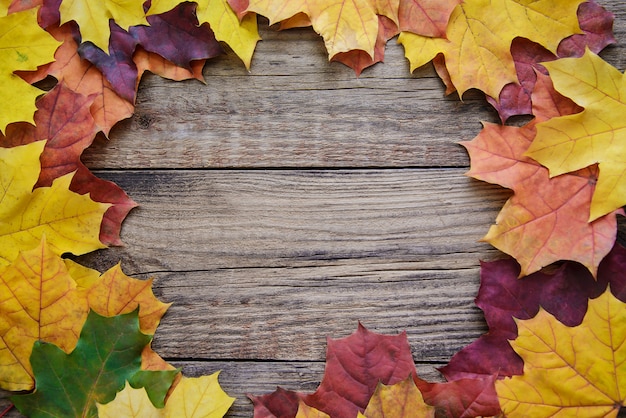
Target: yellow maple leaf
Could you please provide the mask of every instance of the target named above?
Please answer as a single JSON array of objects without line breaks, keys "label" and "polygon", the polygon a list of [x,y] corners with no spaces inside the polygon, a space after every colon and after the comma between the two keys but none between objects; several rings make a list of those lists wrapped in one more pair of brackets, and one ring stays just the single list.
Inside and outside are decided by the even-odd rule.
[{"label": "yellow maple leaf", "polygon": [[556,416],[583,417],[616,417],[620,407],[626,403],[626,317],[626,304],[618,300],[607,289],[602,295],[589,301],[588,310],[581,324],[574,327],[566,327],[542,308],[533,319],[517,321],[518,337],[510,344],[524,361],[524,374],[496,381],[496,389],[503,412],[508,417],[551,417]]},{"label": "yellow maple leaf", "polygon": [[[252,57],[256,44],[260,39],[257,26],[257,19],[255,14],[249,14],[243,17],[241,22],[226,0],[197,0],[197,9],[196,14],[200,24],[208,23],[217,40],[224,42],[235,52],[244,63],[249,70]],[[168,12],[181,2],[178,0],[153,0],[150,8],[147,13],[148,16]]]},{"label": "yellow maple leaf", "polygon": [[194,378],[183,377],[169,396],[163,409],[157,409],[152,405],[144,388],[134,389],[127,383],[124,389],[116,395],[114,400],[106,404],[97,404],[99,418],[117,418],[121,417],[138,418],[168,418],[172,417],[187,418],[220,418],[224,416],[232,404],[234,400],[223,391],[218,382],[219,371],[209,376]]},{"label": "yellow maple leaf", "polygon": [[329,415],[315,408],[308,406],[304,402],[300,401],[297,413],[295,418],[330,418]]},{"label": "yellow maple leaf", "polygon": [[14,262],[0,270],[0,370],[0,387],[10,391],[31,390],[34,385],[32,369],[29,360],[35,340],[43,340],[55,344],[65,351],[70,352],[75,346],[81,329],[88,313],[87,300],[82,297],[63,260],[53,252],[43,239],[37,248],[21,252]]},{"label": "yellow maple leaf", "polygon": [[376,418],[393,417],[398,418],[407,417],[434,418],[435,414],[435,408],[425,403],[422,395],[412,378],[408,378],[393,385],[386,385],[379,383],[366,408],[364,416],[368,418]]},{"label": "yellow maple leaf", "polygon": [[[39,26],[37,22],[37,10],[33,9],[0,17],[0,84],[2,88],[0,92],[0,131],[3,132],[9,123],[20,121],[34,123],[33,116],[36,110],[35,99],[44,92],[29,84],[13,73],[18,70],[28,71],[36,70],[38,66],[54,61],[54,53],[61,44]],[[0,10],[6,15],[4,7],[0,5]]]},{"label": "yellow maple leaf", "polygon": [[514,64],[510,51],[511,43],[515,37],[523,37],[540,44],[555,53],[561,40],[573,34],[581,33],[578,22],[577,13],[578,6],[585,0],[536,1],[532,0],[465,0],[453,10],[446,32],[447,39],[425,37],[407,32],[400,33],[399,41],[405,47],[405,54],[411,64],[411,71],[427,63],[440,53],[445,56],[445,63],[452,82],[461,96],[469,88],[477,88],[493,98],[499,98],[499,93],[506,84],[518,81]]},{"label": "yellow maple leaf", "polygon": [[583,57],[562,59],[549,63],[544,63],[549,72],[557,91],[570,98],[585,109],[580,113],[554,118],[537,125],[537,134],[526,154],[548,168],[551,177],[578,170],[597,163],[599,167],[598,181],[592,198],[589,218],[590,222],[625,205],[626,204],[626,79],[621,72],[587,49]]},{"label": "yellow maple leaf", "polygon": [[154,334],[162,316],[171,304],[163,303],[154,296],[152,289],[152,279],[142,280],[132,278],[124,274],[119,263],[106,272],[92,285],[87,290],[87,299],[91,309],[104,316],[113,316],[132,312],[139,306],[139,318],[141,331],[146,334]]},{"label": "yellow maple leaf", "polygon": [[112,19],[122,28],[126,30],[131,26],[144,25],[149,25],[143,9],[144,0],[62,0],[59,10],[61,17],[61,25],[72,20],[78,24],[83,42],[89,41],[107,53],[109,49],[110,28],[108,20]]},{"label": "yellow maple leaf", "polygon": [[44,235],[53,251],[59,255],[68,252],[78,255],[106,247],[99,240],[100,225],[104,214],[110,205],[92,201],[88,195],[80,195],[69,190],[73,173],[55,179],[50,187],[42,187],[32,190],[39,176],[40,170],[39,157],[43,151],[45,141],[39,141],[27,145],[10,148],[0,148],[0,266],[9,264],[18,254],[20,250],[30,249],[38,245]]}]

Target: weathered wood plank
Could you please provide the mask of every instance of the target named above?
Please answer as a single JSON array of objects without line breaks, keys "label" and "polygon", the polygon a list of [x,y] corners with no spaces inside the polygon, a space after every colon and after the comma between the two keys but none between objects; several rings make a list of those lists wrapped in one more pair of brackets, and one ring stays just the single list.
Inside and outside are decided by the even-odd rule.
[{"label": "weathered wood plank", "polygon": [[[264,40],[259,43],[250,74],[233,55],[209,61],[204,71],[208,87],[197,81],[173,82],[149,75],[142,81],[138,97],[136,115],[113,130],[110,141],[100,140],[84,154],[84,161],[92,168],[306,167],[366,167],[439,166],[452,167],[469,165],[466,153],[454,144],[462,140],[469,140],[480,131],[480,120],[497,121],[495,113],[478,92],[467,92],[462,103],[456,95],[445,97],[442,85],[429,64],[411,75],[401,46],[392,41],[388,43],[385,62],[365,71],[359,79],[343,64],[329,63],[322,41],[310,28],[279,32],[262,24],[261,32]],[[626,7],[621,1],[609,0],[599,2],[616,14],[615,34],[619,45],[608,47],[602,56],[622,70],[626,64]]]},{"label": "weathered wood plank", "polygon": [[488,244],[477,242],[485,233],[509,192],[462,176],[463,169],[380,170],[254,170],[142,171],[98,172],[104,177],[118,183],[143,205],[125,221],[122,237],[128,245],[81,257],[82,262],[104,270],[121,259],[125,271],[131,275],[156,276],[156,292],[165,300],[174,302],[156,338],[155,347],[162,355],[173,358],[323,360],[325,335],[346,335],[356,329],[357,320],[389,332],[408,330],[417,361],[443,361],[485,331],[481,315],[472,303],[478,288],[478,260],[498,255]]}]

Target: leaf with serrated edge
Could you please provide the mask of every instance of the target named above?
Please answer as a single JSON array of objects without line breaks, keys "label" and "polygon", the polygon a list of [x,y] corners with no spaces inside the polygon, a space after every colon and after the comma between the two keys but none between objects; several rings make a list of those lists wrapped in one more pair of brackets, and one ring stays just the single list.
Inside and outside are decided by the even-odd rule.
[{"label": "leaf with serrated edge", "polygon": [[599,174],[588,217],[592,221],[626,205],[626,136],[624,132],[626,128],[626,79],[622,73],[588,50],[582,58],[567,58],[543,64],[548,70],[557,91],[569,97],[584,109],[581,113],[554,118],[537,125],[537,135],[527,152],[529,156],[548,168],[551,176],[576,171],[597,163],[599,167]]},{"label": "leaf with serrated edge", "polygon": [[[140,332],[137,311],[131,313],[108,318],[91,311],[88,316],[75,349],[68,355],[52,343],[36,342],[30,359],[36,379],[36,391],[30,394],[14,396],[10,398],[21,412],[32,417],[52,416],[94,418],[97,416],[96,402],[106,403],[114,399],[116,393],[124,388],[125,382],[133,377],[141,368],[141,353],[146,345],[151,341],[151,337]],[[154,378],[164,378],[163,374],[157,372]]]},{"label": "leaf with serrated edge", "polygon": [[89,196],[77,194],[69,190],[73,174],[69,174],[55,179],[50,187],[42,187],[32,190],[40,172],[39,159],[46,141],[40,141],[27,145],[10,148],[0,148],[0,217],[3,221],[0,225],[0,265],[5,265],[15,258],[20,250],[34,248],[45,234],[48,244],[57,255],[69,252],[79,255],[105,247],[98,238],[103,215],[110,205],[94,202]]},{"label": "leaf with serrated edge", "polygon": [[37,248],[21,252],[14,262],[0,270],[0,328],[0,387],[13,391],[30,390],[34,387],[33,374],[29,361],[34,342],[40,340],[54,343],[66,352],[73,350],[89,310],[86,299],[81,295],[63,260],[51,251],[43,239]]},{"label": "leaf with serrated edge", "polygon": [[405,47],[405,55],[410,60],[412,70],[427,63],[441,52],[445,57],[445,63],[453,84],[461,95],[470,88],[477,88],[493,98],[498,98],[502,89],[506,84],[518,81],[513,60],[510,52],[511,42],[517,37],[527,38],[542,45],[554,53],[562,39],[580,32],[577,16],[577,9],[582,0],[543,1],[539,2],[531,0],[516,1],[510,0],[466,0],[453,10],[446,33],[446,39],[426,37],[407,32],[400,33],[399,41]]},{"label": "leaf with serrated edge", "polygon": [[511,344],[513,348],[524,360],[524,374],[496,382],[496,388],[503,411],[509,417],[552,417],[556,415],[616,417],[620,408],[626,401],[626,318],[626,304],[616,299],[608,289],[602,295],[589,301],[589,308],[581,324],[574,327],[566,327],[543,309],[532,319],[517,321],[518,336]]},{"label": "leaf with serrated edge", "polygon": [[109,403],[97,405],[99,418],[117,418],[121,417],[144,418],[168,418],[172,417],[189,418],[220,418],[224,416],[232,404],[234,400],[223,391],[218,382],[218,372],[208,376],[193,378],[183,377],[171,393],[163,409],[157,409],[150,401],[146,392],[143,388],[139,389],[134,389],[127,383],[124,389],[116,395],[115,399]]},{"label": "leaf with serrated edge", "polygon": [[44,92],[32,86],[13,73],[18,70],[36,70],[38,66],[49,63],[54,60],[54,53],[61,44],[41,28],[37,22],[37,11],[33,9],[11,14],[0,18],[0,84],[2,88],[0,92],[0,132],[3,132],[9,123],[20,121],[33,122],[33,115],[36,109],[34,100]]},{"label": "leaf with serrated edge", "polygon": [[[235,52],[244,63],[249,70],[253,54],[257,43],[260,38],[258,34],[256,15],[252,13],[245,16],[240,20],[230,6],[227,0],[198,0],[196,3],[198,4],[196,13],[199,23],[208,23],[214,33],[217,40],[224,42]],[[181,2],[177,0],[153,0],[150,8],[147,13],[148,16],[168,12]]]}]

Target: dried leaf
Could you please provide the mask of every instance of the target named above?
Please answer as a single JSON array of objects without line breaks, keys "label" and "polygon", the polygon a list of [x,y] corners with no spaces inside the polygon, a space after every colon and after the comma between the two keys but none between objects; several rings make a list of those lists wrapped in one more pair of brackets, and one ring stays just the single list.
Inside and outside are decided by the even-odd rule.
[{"label": "dried leaf", "polygon": [[387,417],[402,418],[435,418],[435,408],[426,404],[412,377],[408,378],[392,385],[386,385],[379,383],[363,414],[366,418],[383,418]]},{"label": "dried leaf", "polygon": [[37,24],[37,10],[28,10],[5,16],[0,16],[0,82],[2,86],[0,93],[0,132],[3,132],[9,123],[20,121],[33,122],[33,115],[36,109],[35,100],[43,92],[29,84],[13,73],[18,70],[27,71],[37,70],[37,67],[48,63],[54,60],[54,53],[60,44]]},{"label": "dried leaf", "polygon": [[69,352],[74,349],[79,334],[89,310],[86,299],[82,297],[63,260],[47,246],[44,239],[37,248],[21,252],[14,262],[0,270],[0,352],[0,387],[6,390],[15,391],[30,390],[34,388],[33,373],[29,360],[35,341],[45,341],[56,344],[62,350]]},{"label": "dried leaf", "polygon": [[0,195],[0,217],[3,221],[0,225],[0,265],[6,265],[16,258],[19,251],[37,246],[44,235],[53,251],[57,254],[69,252],[79,255],[105,247],[98,238],[103,215],[110,205],[95,202],[88,196],[80,195],[69,190],[72,173],[55,179],[50,187],[42,187],[31,190],[39,176],[40,168],[39,158],[45,145],[45,140],[26,145],[10,148],[0,148],[0,181],[2,188]]},{"label": "dried leaf", "polygon": [[550,417],[560,414],[571,416],[593,416],[616,417],[620,408],[625,402],[626,382],[623,378],[626,374],[626,304],[617,300],[608,289],[602,295],[589,301],[589,309],[580,326],[568,327],[541,308],[533,319],[517,321],[519,335],[511,344],[513,348],[524,360],[524,370],[522,376],[515,376],[496,382],[496,388],[504,413],[509,417]]},{"label": "dried leaf", "polygon": [[626,105],[623,98],[626,93],[626,87],[623,74],[588,50],[583,57],[562,59],[543,64],[549,71],[555,87],[558,92],[567,96],[585,109],[580,113],[554,118],[537,125],[537,135],[526,154],[550,169],[550,177],[579,170],[594,164],[598,164],[599,174],[590,209],[586,214],[591,222],[626,205],[626,182],[624,161],[626,160],[626,138],[622,133],[626,125]]},{"label": "dried leaf", "polygon": [[515,37],[523,37],[540,44],[555,54],[559,44],[564,38],[581,32],[576,13],[581,0],[561,0],[557,2],[546,2],[503,0],[490,1],[486,0],[466,0],[456,7],[452,13],[446,33],[446,39],[426,37],[407,32],[401,33],[399,40],[405,47],[405,55],[410,60],[412,70],[429,62],[439,53],[444,54],[446,66],[453,84],[461,95],[470,88],[476,88],[497,99],[506,84],[518,82],[513,59],[510,52],[511,43]]}]

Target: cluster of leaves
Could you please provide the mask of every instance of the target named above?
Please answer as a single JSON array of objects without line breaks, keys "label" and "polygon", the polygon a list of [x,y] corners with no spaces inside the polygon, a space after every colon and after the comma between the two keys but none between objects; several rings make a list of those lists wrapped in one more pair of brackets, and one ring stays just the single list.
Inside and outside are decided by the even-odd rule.
[{"label": "cluster of leaves", "polygon": [[418,377],[405,333],[391,336],[373,333],[361,326],[348,338],[328,341],[325,374],[319,387],[312,395],[278,388],[274,393],[252,397],[256,417],[386,417],[480,417],[484,416],[531,417],[571,416],[592,417],[617,416],[620,406],[626,403],[624,375],[626,352],[626,249],[617,245],[601,263],[597,278],[577,262],[563,262],[553,273],[537,272],[519,281],[520,265],[511,259],[482,263],[481,286],[476,301],[485,314],[490,331],[459,352],[440,370],[448,382],[428,383]]},{"label": "cluster of leaves", "polygon": [[[64,253],[80,254],[120,243],[121,222],[136,204],[115,184],[98,179],[80,162],[80,156],[99,133],[107,136],[115,124],[133,114],[138,83],[146,70],[175,80],[201,78],[204,61],[222,53],[226,43],[249,69],[257,40],[257,13],[282,29],[310,26],[323,37],[330,59],[350,66],[357,74],[384,58],[385,44],[397,34],[413,69],[432,61],[449,92],[480,89],[505,123],[512,115],[533,114],[533,120],[522,127],[486,123],[477,138],[463,144],[471,156],[470,176],[510,188],[514,192],[484,239],[516,259],[483,264],[478,304],[484,310],[490,332],[457,354],[442,371],[448,382],[431,384],[418,378],[405,335],[381,336],[362,328],[345,340],[329,340],[326,376],[313,395],[283,390],[252,398],[257,416],[295,417],[414,416],[491,416],[499,414],[549,416],[565,411],[589,415],[615,416],[622,400],[624,320],[624,250],[615,246],[617,218],[626,202],[623,135],[625,115],[623,74],[595,55],[613,41],[611,14],[592,1],[468,0],[357,0],[353,1],[199,0],[195,4],[173,0],[0,0],[0,155],[0,230],[0,354],[0,388],[34,392],[12,398],[22,412],[33,415],[88,416],[138,415],[180,415],[186,402],[206,409],[205,415],[222,416],[233,401],[219,389],[216,375],[195,379],[184,378],[150,349],[150,339],[167,307],[151,295],[151,282],[127,278],[118,266],[103,274],[59,258]],[[52,77],[57,84],[46,93],[33,85]],[[550,275],[543,267],[567,259]]]}]

